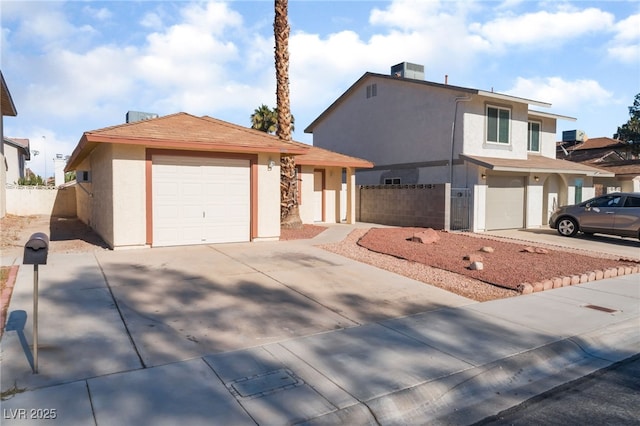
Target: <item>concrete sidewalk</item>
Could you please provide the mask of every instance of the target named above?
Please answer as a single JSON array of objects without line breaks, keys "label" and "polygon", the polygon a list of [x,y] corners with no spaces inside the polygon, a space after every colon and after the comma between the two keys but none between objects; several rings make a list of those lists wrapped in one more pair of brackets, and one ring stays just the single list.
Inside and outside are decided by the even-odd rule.
[{"label": "concrete sidewalk", "polygon": [[[99,255],[69,254],[51,256],[48,271],[55,271],[55,280],[44,286],[40,295],[41,314],[39,374],[31,374],[30,325],[31,299],[28,267],[21,267],[20,287],[10,305],[10,319],[0,346],[3,395],[13,388],[15,395],[1,403],[2,425],[39,423],[47,416],[49,424],[71,425],[280,424],[469,424],[526,400],[530,397],[640,352],[640,276],[631,275],[507,299],[477,304],[446,292],[428,292],[433,308],[418,314],[395,317],[391,306],[383,319],[367,322],[366,312],[347,305],[327,310],[316,305],[314,274],[322,273],[323,280],[353,265],[310,245],[292,243],[268,244],[251,246],[252,252],[242,254],[242,265],[223,263],[214,282],[232,284],[231,277],[265,283],[266,290],[284,292],[278,285],[287,285],[288,310],[300,303],[319,318],[295,316],[325,331],[288,338],[278,337],[261,344],[230,351],[202,353],[183,349],[174,352],[166,340],[150,340],[141,345],[140,333],[155,323],[128,320],[134,306],[122,306],[122,301],[132,304],[145,296],[144,285],[166,285],[153,271],[177,256],[176,252],[154,249],[154,260],[141,261],[142,252],[104,252]],[[362,264],[346,284],[356,286],[359,280],[393,282],[409,294],[419,291],[418,284]],[[213,255],[239,263],[241,244],[216,248]],[[265,262],[265,258],[287,255],[282,250],[296,250],[298,261]],[[328,241],[341,239],[342,227],[323,236]],[[122,257],[130,259],[136,274],[123,271]],[[307,278],[312,286],[296,288],[294,281]],[[184,305],[187,312],[200,294],[196,293]],[[188,258],[198,252],[181,249],[180,256]],[[173,271],[176,277],[188,280],[187,272]],[[190,277],[199,285],[206,285],[203,277]],[[242,322],[240,312],[233,315]]]}]

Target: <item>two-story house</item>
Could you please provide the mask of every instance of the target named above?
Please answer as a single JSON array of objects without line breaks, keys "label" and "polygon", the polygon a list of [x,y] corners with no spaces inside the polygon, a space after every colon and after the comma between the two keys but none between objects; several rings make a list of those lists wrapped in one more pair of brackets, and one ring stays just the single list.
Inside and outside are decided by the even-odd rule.
[{"label": "two-story house", "polygon": [[350,87],[306,128],[304,132],[313,133],[313,145],[373,161],[375,167],[357,172],[356,181],[358,185],[451,183],[451,188],[468,188],[471,198],[469,205],[470,227],[473,231],[539,227],[545,225],[555,206],[574,203],[594,195],[593,176],[608,173],[589,166],[556,159],[556,124],[558,120],[576,120],[570,117],[530,109],[530,107],[551,107],[549,103],[487,91],[450,85],[424,81],[424,66],[404,62],[392,67],[390,76],[367,72]]},{"label": "two-story house", "polygon": [[23,138],[4,138],[3,140],[5,161],[6,163],[6,184],[17,184],[21,178],[25,178],[26,162],[30,160],[30,154],[29,139]]},{"label": "two-story house", "polygon": [[[17,111],[1,70],[0,72],[0,132],[0,136],[4,142],[4,135],[3,122],[5,116],[17,116]],[[4,217],[6,213],[6,195],[5,184],[6,180],[7,166],[4,154],[4,143],[0,144],[0,218]]]}]

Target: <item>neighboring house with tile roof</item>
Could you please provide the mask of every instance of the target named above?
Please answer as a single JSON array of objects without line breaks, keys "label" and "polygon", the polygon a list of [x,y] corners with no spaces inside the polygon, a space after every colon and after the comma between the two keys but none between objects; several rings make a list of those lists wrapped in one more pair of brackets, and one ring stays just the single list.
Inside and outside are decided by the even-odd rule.
[{"label": "neighboring house with tile roof", "polygon": [[30,152],[29,139],[23,138],[5,138],[3,139],[4,149],[4,153],[6,164],[6,184],[17,184],[20,179],[26,177],[26,161],[30,160]]},{"label": "neighboring house with tile roof", "polygon": [[640,158],[632,153],[631,147],[626,143],[617,139],[606,137],[599,137],[595,138],[586,138],[582,141],[571,141],[557,142],[557,158],[599,168],[615,175],[610,177],[594,177],[594,186],[596,195],[619,191],[630,192],[640,192]]},{"label": "neighboring house with tile roof", "polygon": [[546,225],[554,206],[573,203],[594,196],[593,176],[609,173],[589,166],[556,159],[556,132],[558,120],[576,121],[570,117],[534,110],[529,107],[550,107],[549,103],[488,91],[424,81],[424,66],[404,63],[393,66],[390,75],[367,72],[342,94],[304,130],[308,133],[313,133],[313,145],[366,159],[375,163],[373,168],[356,172],[357,183],[363,185],[400,184],[451,184],[452,196],[463,192],[471,194],[467,212],[472,231],[538,227]]},{"label": "neighboring house with tile roof", "polygon": [[[17,111],[4,77],[1,71],[0,72],[0,136],[4,142],[4,126],[3,124],[5,116],[17,116]],[[5,145],[3,142],[0,146],[0,219],[6,215],[6,192],[5,183],[7,180],[7,163],[5,159],[4,150]]]},{"label": "neighboring house with tile roof", "polygon": [[[284,154],[297,155],[303,168],[300,213],[304,223],[315,222],[314,212],[319,211],[323,222],[340,222],[340,211],[347,212],[346,222],[355,221],[354,197],[356,168],[374,166],[370,162],[314,148],[306,144],[281,142],[276,136],[209,117],[197,117],[183,112],[166,116],[84,132],[64,171],[77,171],[77,216],[90,226],[113,248],[202,244],[268,240],[278,239],[280,232],[280,156]],[[321,171],[325,179],[317,184],[313,180],[316,171]],[[351,185],[342,186],[342,175],[351,176]]]}]

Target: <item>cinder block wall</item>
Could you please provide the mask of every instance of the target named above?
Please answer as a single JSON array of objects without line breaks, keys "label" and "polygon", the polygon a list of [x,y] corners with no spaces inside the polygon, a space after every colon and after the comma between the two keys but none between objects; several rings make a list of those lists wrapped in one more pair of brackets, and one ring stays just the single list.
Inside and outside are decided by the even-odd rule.
[{"label": "cinder block wall", "polygon": [[363,222],[397,226],[429,227],[440,230],[449,230],[450,198],[450,184],[419,185],[394,185],[358,186],[356,194],[356,217],[358,221]]}]

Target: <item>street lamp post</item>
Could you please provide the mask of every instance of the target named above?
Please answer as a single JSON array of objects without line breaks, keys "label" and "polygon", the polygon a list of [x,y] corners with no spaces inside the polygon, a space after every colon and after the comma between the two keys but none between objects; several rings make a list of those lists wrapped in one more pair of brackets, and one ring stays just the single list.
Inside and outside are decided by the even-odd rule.
[{"label": "street lamp post", "polygon": [[42,139],[43,139],[44,159],[44,167],[45,165],[44,174],[44,183],[46,187],[48,185],[47,170],[47,161],[46,142],[46,138],[43,134]]}]

